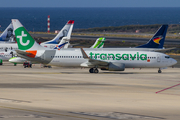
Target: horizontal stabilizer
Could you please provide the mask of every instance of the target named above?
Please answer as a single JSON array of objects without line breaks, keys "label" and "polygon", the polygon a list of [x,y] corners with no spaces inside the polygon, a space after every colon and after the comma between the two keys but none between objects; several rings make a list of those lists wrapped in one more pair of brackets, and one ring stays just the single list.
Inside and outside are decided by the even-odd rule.
[{"label": "horizontal stabilizer", "polygon": [[175,47],[171,48],[163,49],[154,50],[154,51],[159,52],[164,52],[175,49],[177,48]]}]

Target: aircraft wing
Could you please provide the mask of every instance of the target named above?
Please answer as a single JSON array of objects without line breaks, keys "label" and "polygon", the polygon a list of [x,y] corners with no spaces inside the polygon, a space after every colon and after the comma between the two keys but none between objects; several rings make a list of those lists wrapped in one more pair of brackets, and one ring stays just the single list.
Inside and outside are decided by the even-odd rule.
[{"label": "aircraft wing", "polygon": [[109,62],[100,60],[93,59],[89,58],[83,49],[82,47],[81,50],[84,60],[85,59],[89,60],[81,64],[82,67],[89,67],[102,66],[108,66]]}]

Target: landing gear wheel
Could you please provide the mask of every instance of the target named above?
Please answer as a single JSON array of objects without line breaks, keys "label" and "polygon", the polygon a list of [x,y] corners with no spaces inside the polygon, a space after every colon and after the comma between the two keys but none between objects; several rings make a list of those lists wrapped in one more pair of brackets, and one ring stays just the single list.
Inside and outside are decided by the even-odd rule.
[{"label": "landing gear wheel", "polygon": [[94,71],[94,73],[98,73],[99,72],[97,68],[95,68]]},{"label": "landing gear wheel", "polygon": [[162,73],[162,72],[159,68],[158,73]]},{"label": "landing gear wheel", "polygon": [[91,67],[89,70],[89,73],[93,73],[94,71],[93,67],[92,69]]}]

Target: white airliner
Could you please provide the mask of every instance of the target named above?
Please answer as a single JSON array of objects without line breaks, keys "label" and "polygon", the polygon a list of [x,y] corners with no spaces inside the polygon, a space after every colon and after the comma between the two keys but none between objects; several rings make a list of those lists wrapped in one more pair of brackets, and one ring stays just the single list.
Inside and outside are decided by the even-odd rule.
[{"label": "white airliner", "polygon": [[57,50],[48,50],[38,44],[30,35],[22,25],[17,19],[12,19],[13,26],[15,31],[15,35],[17,40],[19,50],[15,50],[19,56],[31,61],[34,62],[52,65],[57,66],[78,67],[86,67],[90,68],[89,72],[92,73],[98,73],[98,68],[101,68],[102,70],[117,71],[124,71],[126,67],[127,68],[159,68],[158,72],[161,73],[161,69],[166,67],[171,66],[177,63],[177,61],[165,54],[157,52],[149,51],[143,51],[142,49],[136,48],[136,50],[132,50],[130,49],[126,51],[118,48],[103,48],[97,49],[87,48],[83,49],[77,48],[73,48]]}]

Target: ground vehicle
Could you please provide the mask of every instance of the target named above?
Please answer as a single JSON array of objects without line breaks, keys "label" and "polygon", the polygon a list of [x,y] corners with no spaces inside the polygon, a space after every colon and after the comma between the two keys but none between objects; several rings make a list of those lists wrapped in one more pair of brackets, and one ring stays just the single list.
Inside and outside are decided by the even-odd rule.
[{"label": "ground vehicle", "polygon": [[28,62],[24,62],[23,64],[24,68],[28,67],[32,68],[32,63]]},{"label": "ground vehicle", "polygon": [[2,59],[0,59],[0,65],[4,64],[3,63]]}]

